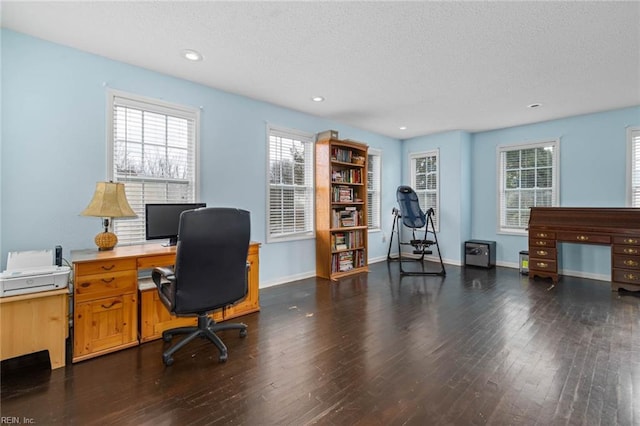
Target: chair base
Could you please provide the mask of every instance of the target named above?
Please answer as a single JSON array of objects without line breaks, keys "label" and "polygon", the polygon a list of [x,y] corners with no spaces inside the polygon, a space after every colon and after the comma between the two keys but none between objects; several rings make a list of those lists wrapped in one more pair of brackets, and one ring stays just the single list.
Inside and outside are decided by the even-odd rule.
[{"label": "chair base", "polygon": [[179,334],[188,334],[186,337],[168,349],[163,354],[163,361],[166,366],[173,365],[173,354],[193,340],[197,337],[207,338],[217,347],[220,353],[219,358],[219,362],[225,362],[227,359],[227,348],[220,338],[214,333],[217,331],[236,329],[240,330],[240,337],[246,337],[247,333],[247,325],[243,323],[217,323],[205,314],[198,314],[198,325],[191,327],[181,327],[167,330],[162,333],[162,337],[165,342],[170,342],[173,336]]}]

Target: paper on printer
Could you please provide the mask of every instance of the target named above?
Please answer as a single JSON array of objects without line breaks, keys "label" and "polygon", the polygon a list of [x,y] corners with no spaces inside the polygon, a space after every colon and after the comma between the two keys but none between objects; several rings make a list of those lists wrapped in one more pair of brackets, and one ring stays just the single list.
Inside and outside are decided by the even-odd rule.
[{"label": "paper on printer", "polygon": [[64,288],[67,287],[70,267],[66,266],[54,266],[54,261],[53,250],[33,250],[35,251],[8,252],[7,269],[0,276],[0,297],[10,296]]}]

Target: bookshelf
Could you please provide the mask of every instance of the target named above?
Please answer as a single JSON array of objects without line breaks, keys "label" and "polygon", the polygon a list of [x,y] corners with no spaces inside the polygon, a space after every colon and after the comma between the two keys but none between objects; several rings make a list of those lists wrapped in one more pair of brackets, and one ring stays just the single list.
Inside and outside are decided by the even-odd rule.
[{"label": "bookshelf", "polygon": [[354,274],[368,271],[367,252],[367,155],[368,145],[348,140],[340,140],[336,131],[330,130],[318,134],[316,144],[316,272],[317,276],[333,280]]}]

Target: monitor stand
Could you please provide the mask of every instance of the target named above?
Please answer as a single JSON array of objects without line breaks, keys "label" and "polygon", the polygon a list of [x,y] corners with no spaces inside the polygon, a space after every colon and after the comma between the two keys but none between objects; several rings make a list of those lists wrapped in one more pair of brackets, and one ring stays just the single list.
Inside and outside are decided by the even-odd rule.
[{"label": "monitor stand", "polygon": [[177,237],[171,237],[167,242],[162,244],[162,246],[167,247],[176,246],[177,244]]}]

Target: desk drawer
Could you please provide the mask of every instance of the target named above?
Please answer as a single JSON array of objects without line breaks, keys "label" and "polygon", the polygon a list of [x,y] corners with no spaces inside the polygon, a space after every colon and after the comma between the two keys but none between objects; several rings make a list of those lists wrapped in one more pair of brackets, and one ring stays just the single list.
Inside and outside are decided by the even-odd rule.
[{"label": "desk drawer", "polygon": [[529,234],[529,238],[532,239],[555,239],[556,237],[556,233],[554,232],[545,231],[537,230],[530,230]]},{"label": "desk drawer", "polygon": [[635,284],[640,284],[640,272],[614,268],[613,271],[613,281],[620,282]]},{"label": "desk drawer", "polygon": [[529,247],[529,257],[536,259],[549,259],[556,260],[557,252],[556,248]]},{"label": "desk drawer", "polygon": [[557,272],[557,262],[554,260],[545,260],[547,259],[541,260],[533,259],[529,258],[529,268],[530,272],[533,271],[538,271]]},{"label": "desk drawer", "polygon": [[127,293],[136,292],[137,288],[137,273],[135,269],[130,271],[123,271],[76,277],[75,292],[76,301],[78,302],[108,297],[115,297]]},{"label": "desk drawer", "polygon": [[623,237],[615,236],[617,237],[613,237],[613,240],[614,244],[631,245],[640,245],[640,237]]},{"label": "desk drawer", "polygon": [[173,266],[175,263],[175,254],[171,254],[167,255],[158,256],[142,257],[137,259],[137,265],[139,269],[144,269],[158,267],[169,266]]},{"label": "desk drawer", "polygon": [[567,242],[583,243],[587,244],[591,243],[598,244],[611,244],[611,238],[609,235],[593,234],[589,233],[573,232],[558,232],[558,241]]},{"label": "desk drawer", "polygon": [[555,248],[556,246],[556,240],[532,239],[530,238],[529,241],[530,249],[534,247],[538,247]]},{"label": "desk drawer", "polygon": [[109,260],[78,263],[75,264],[75,272],[76,276],[97,274],[128,270],[136,270],[136,260],[133,258],[129,258],[125,259],[115,259]]},{"label": "desk drawer", "polygon": [[627,256],[613,255],[613,268],[619,268],[636,270],[640,270],[640,256]]},{"label": "desk drawer", "polygon": [[613,254],[634,255],[640,255],[640,247],[628,246],[623,246],[617,245],[613,247]]}]

